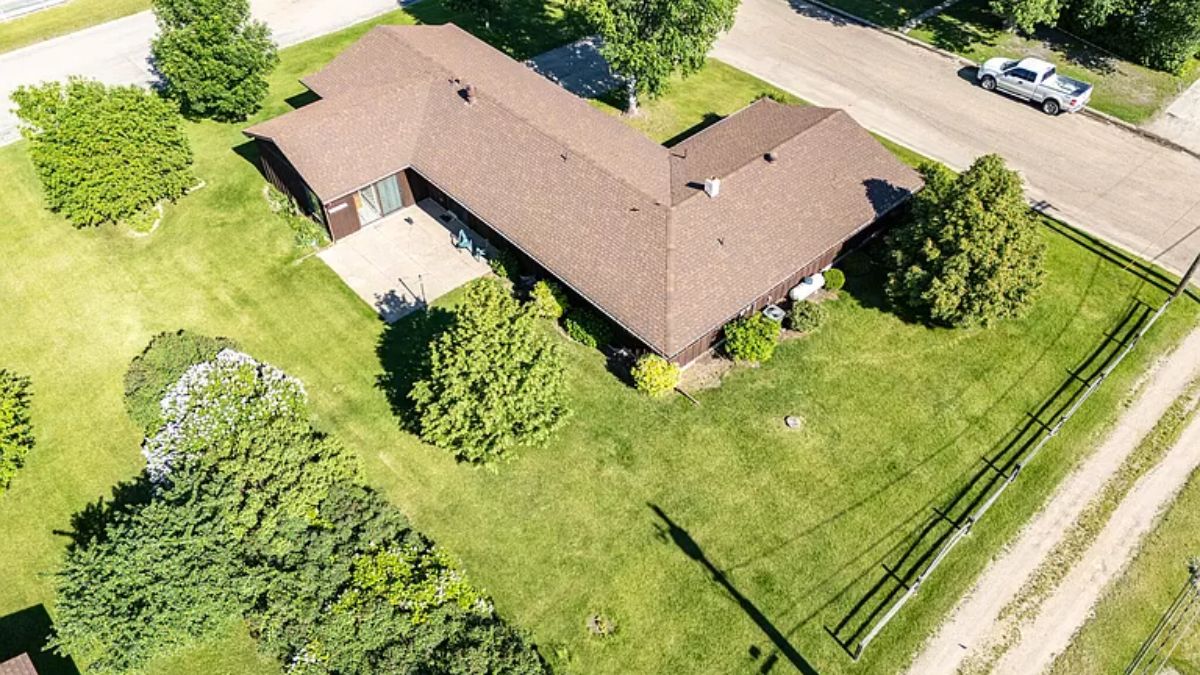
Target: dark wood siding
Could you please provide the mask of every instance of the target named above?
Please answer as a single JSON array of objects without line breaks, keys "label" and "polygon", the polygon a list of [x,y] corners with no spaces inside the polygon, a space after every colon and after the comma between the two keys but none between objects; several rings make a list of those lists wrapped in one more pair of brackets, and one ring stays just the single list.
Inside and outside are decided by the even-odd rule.
[{"label": "dark wood siding", "polygon": [[303,179],[274,143],[263,139],[255,139],[264,176],[280,191],[292,197],[302,211],[320,221],[323,217],[318,200]]},{"label": "dark wood siding", "polygon": [[328,221],[328,225],[332,239],[336,241],[361,229],[361,227],[354,198],[356,193],[352,193],[326,204],[325,209]]}]

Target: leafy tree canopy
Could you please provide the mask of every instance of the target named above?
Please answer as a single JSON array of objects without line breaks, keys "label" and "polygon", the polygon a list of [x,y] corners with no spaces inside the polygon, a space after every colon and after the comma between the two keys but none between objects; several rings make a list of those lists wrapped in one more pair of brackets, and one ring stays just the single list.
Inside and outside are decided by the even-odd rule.
[{"label": "leafy tree canopy", "polygon": [[167,95],[177,100],[186,114],[224,121],[241,120],[259,108],[268,90],[267,76],[278,63],[277,49],[265,24],[251,19],[249,0],[154,0],[153,6],[160,32],[150,46],[155,68],[163,78]]},{"label": "leafy tree canopy", "polygon": [[957,176],[939,164],[922,167],[927,187],[915,199],[911,219],[888,236],[890,267],[886,290],[892,301],[922,319],[949,326],[962,327],[988,325],[997,320],[1017,316],[1030,306],[1042,281],[1045,243],[1039,237],[1036,217],[1025,201],[1020,177],[995,154],[979,158],[966,172]]},{"label": "leafy tree canopy", "polygon": [[191,168],[193,157],[175,105],[135,86],[107,86],[95,81],[73,78],[66,83],[53,82],[18,88],[12,95],[24,137],[30,141],[30,155],[43,187],[48,206],[79,227],[126,220],[165,199],[179,198],[195,181]]},{"label": "leafy tree canopy", "polygon": [[507,456],[514,447],[542,442],[563,423],[568,413],[564,367],[560,348],[538,325],[534,313],[526,311],[497,279],[487,277],[471,283],[466,289],[465,299],[456,312],[454,325],[432,343],[429,377],[416,383],[409,395],[418,411],[422,439],[452,451],[461,459],[482,463]]},{"label": "leafy tree canopy", "polygon": [[222,349],[237,347],[232,341],[180,330],[156,335],[141,354],[132,361],[125,375],[125,401],[129,416],[149,433],[161,425],[160,402],[168,389],[181,378],[186,371],[193,366],[214,359]]},{"label": "leafy tree canopy", "polygon": [[732,28],[740,0],[585,0],[584,10],[588,18],[604,41],[601,52],[615,72],[626,79],[629,93],[628,113],[637,113],[637,97],[640,92],[656,96],[666,91],[674,74],[690,75],[702,67],[719,34]]}]

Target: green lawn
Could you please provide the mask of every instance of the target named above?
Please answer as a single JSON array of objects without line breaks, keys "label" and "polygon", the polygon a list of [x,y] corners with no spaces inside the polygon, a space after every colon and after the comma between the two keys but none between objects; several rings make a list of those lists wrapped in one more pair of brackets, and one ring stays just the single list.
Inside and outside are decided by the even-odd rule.
[{"label": "green lawn", "polygon": [[0,53],[6,52],[149,9],[151,4],[150,0],[69,0],[64,4],[5,22],[0,23]]},{"label": "green lawn", "polygon": [[[1145,365],[1196,323],[1196,305],[1182,302],[1038,460],[856,666],[828,636],[917,527],[1043,399],[1052,394],[1122,316],[1132,295],[1154,304],[1164,296],[1113,255],[1050,228],[1047,288],[1030,316],[986,331],[949,331],[908,324],[882,307],[877,270],[858,264],[825,329],[809,339],[786,343],[765,368],[737,370],[720,389],[699,394],[700,408],[680,399],[652,402],[610,375],[599,353],[568,344],[574,417],[560,435],[495,472],[466,468],[402,430],[378,378],[388,370],[404,381],[404,349],[421,340],[419,316],[386,331],[370,311],[315,257],[297,262],[289,229],[267,210],[257,169],[234,151],[246,145],[238,125],[190,124],[203,189],[168,209],[163,225],[151,237],[131,238],[111,228],[77,231],[44,210],[24,144],[0,148],[0,212],[10,214],[0,244],[0,296],[6,300],[0,330],[0,364],[33,376],[38,445],[0,505],[0,538],[9,554],[0,557],[0,616],[52,602],[53,579],[74,513],[140,469],[139,434],[122,410],[121,377],[128,362],[156,332],[182,327],[237,339],[251,353],[303,379],[311,396],[317,424],[360,453],[371,481],[405,509],[417,526],[455,554],[508,618],[528,629],[560,670],[594,673],[716,672],[785,671],[806,661],[821,673],[893,673],[1004,542],[1012,536],[1112,419]],[[641,124],[660,140],[749,103],[763,85],[717,65],[648,107]],[[275,665],[257,659],[245,633],[233,627],[227,640],[203,644],[147,669],[156,673],[272,672]],[[262,120],[288,110],[286,99],[303,91],[296,78],[314,70],[367,29],[361,26],[284,51]],[[617,622],[617,635],[602,641],[589,637],[584,620],[597,610]],[[785,429],[784,415],[803,416],[803,431]],[[410,20],[400,11],[379,21]],[[698,98],[688,88],[712,85]]]},{"label": "green lawn", "polygon": [[978,62],[997,56],[1017,57],[1036,56],[1052,60],[1063,74],[1090,82],[1095,86],[1091,107],[1134,124],[1148,120],[1200,76],[1200,60],[1194,60],[1178,75],[1154,70],[1125,61],[1082,42],[1060,31],[1048,28],[1040,29],[1035,40],[1004,30],[1001,21],[987,10],[988,0],[963,0],[910,32],[911,36]]},{"label": "green lawn", "polygon": [[[1053,675],[1076,675],[1123,672],[1188,579],[1188,560],[1200,555],[1200,544],[1196,536],[1200,529],[1200,474],[1194,474],[1176,501],[1166,513],[1163,520],[1149,536],[1131,566],[1111,587],[1096,608],[1095,613],[1070,646],[1056,661],[1052,670]],[[1180,643],[1164,671],[1190,675],[1200,674],[1200,630],[1193,629]]]}]

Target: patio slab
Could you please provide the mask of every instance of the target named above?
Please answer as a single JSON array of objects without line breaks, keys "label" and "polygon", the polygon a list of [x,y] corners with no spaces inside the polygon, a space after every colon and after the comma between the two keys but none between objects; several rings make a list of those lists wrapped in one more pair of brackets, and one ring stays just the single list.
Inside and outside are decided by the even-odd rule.
[{"label": "patio slab", "polygon": [[[430,199],[416,206],[408,207],[386,217],[341,240],[317,255],[334,270],[355,293],[376,310],[384,321],[391,323],[416,310],[470,281],[490,273],[489,264],[454,246],[454,237],[464,225]],[[472,237],[477,243],[483,240],[472,232]]]}]

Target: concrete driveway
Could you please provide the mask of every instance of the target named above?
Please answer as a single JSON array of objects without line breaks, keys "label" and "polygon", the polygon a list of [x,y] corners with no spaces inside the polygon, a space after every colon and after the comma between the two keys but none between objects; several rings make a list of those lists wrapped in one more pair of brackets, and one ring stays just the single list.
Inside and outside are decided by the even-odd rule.
[{"label": "concrete driveway", "polygon": [[405,208],[341,240],[317,255],[335,271],[354,292],[377,311],[382,319],[390,323],[418,309],[470,281],[491,272],[488,263],[453,245],[453,237],[463,226],[456,220],[443,220],[438,217],[448,214],[434,202],[427,200],[418,205]]},{"label": "concrete driveway", "polygon": [[[150,39],[158,32],[152,13],[147,11],[17,50],[0,54],[0,146],[19,139],[16,117],[11,113],[10,93],[19,86],[80,75],[97,79],[110,84],[146,84],[153,80],[148,63]],[[280,46],[286,46],[343,28],[397,8],[401,3],[396,0],[251,0],[253,14],[271,27],[274,38]]]},{"label": "concrete driveway", "polygon": [[1091,233],[1176,270],[1185,269],[1200,247],[1200,159],[1163,147],[1125,130],[1079,115],[1047,117],[1033,107],[978,88],[956,62],[880,32],[841,20],[798,0],[743,0],[735,29],[721,40],[712,56],[754,74],[816,104],[845,108],[862,125],[959,169],[983,153],[999,153],[1024,175],[1032,198],[1043,203],[1047,211]]}]

